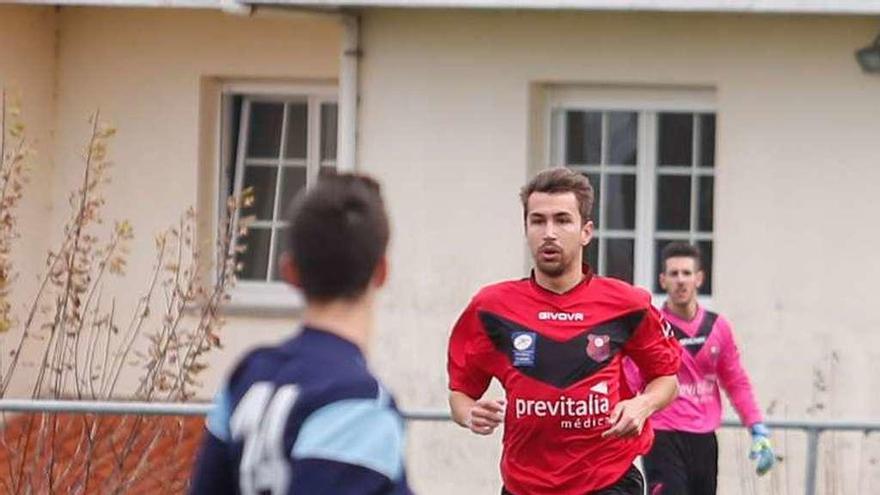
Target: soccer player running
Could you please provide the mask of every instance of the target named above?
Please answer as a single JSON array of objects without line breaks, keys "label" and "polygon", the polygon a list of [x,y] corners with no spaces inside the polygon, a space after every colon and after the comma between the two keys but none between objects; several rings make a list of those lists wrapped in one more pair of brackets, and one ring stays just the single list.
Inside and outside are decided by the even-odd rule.
[{"label": "soccer player running", "polygon": [[251,351],[233,370],[210,415],[190,491],[195,494],[296,494],[325,495],[410,494],[404,471],[404,426],[394,401],[368,369],[363,356],[371,336],[376,293],[386,280],[389,227],[378,183],[364,176],[346,174],[322,178],[314,188],[297,196],[287,217],[290,224],[288,245],[279,263],[283,279],[303,292],[306,302],[301,332],[280,345]]},{"label": "soccer player running", "polygon": [[[535,264],[530,278],[489,285],[476,294],[453,327],[448,349],[449,399],[454,422],[479,435],[489,435],[504,421],[502,464],[503,494],[528,495],[643,494],[644,483],[640,472],[633,465],[634,458],[647,452],[654,437],[646,419],[675,398],[681,350],[650,303],[649,294],[626,283],[597,276],[582,261],[584,247],[590,242],[594,228],[590,216],[594,191],[586,177],[561,166],[540,172],[521,191],[526,238]],[[630,356],[649,380],[643,394],[634,397],[623,378],[622,357]],[[498,379],[506,393],[506,401],[483,396],[492,378]]]},{"label": "soccer player running", "polygon": [[[699,249],[686,243],[669,243],[661,253],[662,271],[659,276],[660,284],[668,296],[662,311],[684,351],[678,377],[680,383],[679,396],[671,405],[651,419],[657,434],[652,450],[643,458],[651,495],[715,495],[717,482],[718,446],[715,431],[721,423],[722,408],[719,386],[724,389],[744,425],[749,427],[752,437],[751,458],[757,461],[757,474],[762,475],[774,465],[775,457],[749,379],[741,364],[739,354],[729,323],[721,316],[698,305],[697,292],[704,280]],[[631,363],[626,363],[627,378],[633,388],[638,388],[644,383],[637,367]]]}]

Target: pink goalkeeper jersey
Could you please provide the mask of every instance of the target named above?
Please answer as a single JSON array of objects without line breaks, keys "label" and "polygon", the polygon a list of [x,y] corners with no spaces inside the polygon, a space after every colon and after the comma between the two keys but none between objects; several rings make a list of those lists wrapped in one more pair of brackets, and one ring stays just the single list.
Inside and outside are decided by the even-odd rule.
[{"label": "pink goalkeeper jersey", "polygon": [[[762,421],[761,413],[757,405],[749,379],[741,364],[739,352],[733,337],[730,325],[723,317],[699,307],[696,315],[692,321],[684,320],[672,313],[664,305],[663,312],[682,348],[681,366],[677,375],[680,385],[679,396],[670,406],[651,416],[651,423],[655,430],[682,431],[697,433],[709,433],[720,427],[722,408],[719,386],[724,389],[744,425],[749,426]],[[632,390],[642,390],[645,384],[637,368],[631,361],[627,361],[625,371]]]}]

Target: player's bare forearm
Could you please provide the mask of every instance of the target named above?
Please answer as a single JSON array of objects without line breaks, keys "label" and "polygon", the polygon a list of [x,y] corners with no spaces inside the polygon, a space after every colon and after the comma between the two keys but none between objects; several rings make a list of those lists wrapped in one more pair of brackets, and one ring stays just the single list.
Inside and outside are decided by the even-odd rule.
[{"label": "player's bare forearm", "polygon": [[449,397],[449,404],[452,418],[454,422],[463,427],[468,428],[468,426],[470,411],[476,402],[475,400],[463,393],[458,391],[451,391]]},{"label": "player's bare forearm", "polygon": [[678,396],[678,382],[677,377],[673,375],[661,376],[654,379],[647,384],[642,395],[646,401],[651,414],[652,414],[664,408],[672,402]]},{"label": "player's bare forearm", "polygon": [[648,383],[643,393],[630,399],[619,402],[609,416],[609,422],[610,428],[603,433],[602,437],[615,437],[622,438],[635,436],[641,433],[647,418],[667,405],[677,396],[678,386],[678,379],[674,376],[661,376]]},{"label": "player's bare forearm", "polygon": [[459,391],[452,391],[449,398],[450,406],[453,420],[461,426],[469,429],[474,433],[481,435],[489,435],[503,422],[505,410],[505,400],[483,398],[476,400]]}]

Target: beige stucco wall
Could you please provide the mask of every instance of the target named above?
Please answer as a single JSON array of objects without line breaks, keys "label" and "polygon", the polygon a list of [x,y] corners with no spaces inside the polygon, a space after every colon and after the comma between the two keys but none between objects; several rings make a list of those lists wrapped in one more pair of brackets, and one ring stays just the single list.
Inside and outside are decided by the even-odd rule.
[{"label": "beige stucco wall", "polygon": [[[874,36],[878,24],[871,19],[784,17],[401,11],[371,11],[364,14],[359,147],[360,168],[383,179],[393,219],[392,276],[383,300],[372,360],[405,409],[445,407],[445,347],[449,327],[472,293],[484,283],[524,275],[525,257],[516,191],[542,159],[532,143],[540,131],[536,88],[547,82],[714,87],[719,113],[714,306],[732,319],[764,407],[775,401],[774,417],[806,417],[809,406],[821,401],[820,418],[872,418],[880,411],[879,380],[869,366],[878,356],[877,317],[868,311],[880,266],[872,251],[879,239],[872,228],[878,210],[872,201],[880,174],[876,117],[880,112],[880,78],[862,75],[851,54]],[[251,20],[212,12],[81,8],[48,9],[0,7],[0,81],[12,74],[24,88],[26,115],[38,133],[46,170],[26,215],[37,227],[25,233],[43,246],[67,214],[65,198],[81,172],[78,156],[88,134],[86,116],[96,107],[120,129],[110,150],[117,167],[107,193],[107,219],[130,218],[137,236],[126,282],[107,288],[129,306],[144,285],[152,259],[152,238],[190,205],[200,205],[202,218],[210,215],[214,177],[212,93],[217,81],[236,79],[308,80],[337,78],[340,28],[335,21],[291,16]],[[476,438],[448,424],[416,423],[410,429],[410,478],[420,494],[491,493],[497,490],[498,437]],[[802,437],[794,433],[776,438],[788,460],[770,479],[754,483],[743,460],[747,437],[740,431],[722,435],[722,493],[798,493],[803,471]],[[880,473],[868,460],[880,454],[879,442],[841,435],[822,472],[824,493],[872,493],[880,488]],[[204,394],[209,394],[232,359],[254,343],[274,341],[292,328],[290,318],[231,317],[223,335],[227,349],[214,357]],[[38,268],[44,256],[42,248],[22,259]],[[816,372],[831,386],[823,393],[814,382]]]},{"label": "beige stucco wall", "polygon": [[[83,170],[81,156],[91,129],[86,118],[98,108],[103,118],[119,130],[110,143],[112,182],[103,189],[105,198],[104,221],[108,227],[117,219],[128,219],[134,226],[135,236],[128,262],[128,274],[122,280],[109,279],[104,289],[106,297],[116,297],[119,322],[128,324],[138,298],[145,292],[154,260],[154,235],[175,224],[188,206],[198,207],[204,235],[210,235],[216,198],[217,163],[215,154],[219,87],[221,81],[245,81],[298,82],[336,79],[338,70],[339,24],[331,18],[285,16],[248,18],[207,11],[146,9],[62,8],[58,15],[57,100],[55,151],[59,163],[51,188],[56,207],[51,219],[56,227],[68,218],[67,195],[80,182]],[[225,348],[212,356],[200,397],[208,399],[234,359],[249,347],[279,340],[294,328],[291,318],[254,318],[230,315],[221,337]],[[133,393],[140,371],[127,373],[118,390],[121,396]],[[61,233],[55,228],[54,239]]]},{"label": "beige stucco wall", "polygon": [[[21,238],[14,241],[12,254],[13,266],[18,275],[10,292],[13,314],[21,318],[23,307],[32,300],[37,287],[36,274],[42,270],[46,254],[45,249],[48,230],[45,226],[50,215],[53,162],[52,146],[55,97],[55,61],[57,17],[53,9],[44,7],[0,6],[0,87],[6,88],[9,101],[20,100],[22,122],[25,126],[25,135],[34,152],[30,161],[30,183],[25,188],[23,197],[14,215]],[[3,373],[8,365],[8,352],[18,340],[21,333],[14,330],[0,338]],[[13,388],[8,392],[18,395],[21,390]]]},{"label": "beige stucco wall", "polygon": [[[880,178],[880,128],[880,78],[862,75],[851,54],[876,35],[877,21],[863,18],[800,18],[740,16],[385,11],[365,15],[360,154],[361,167],[383,178],[394,218],[393,277],[381,314],[382,334],[375,353],[379,367],[406,407],[438,407],[445,402],[445,345],[449,327],[477,287],[497,279],[522,276],[525,257],[516,192],[539,154],[530,149],[530,86],[546,82],[623,85],[709,86],[716,90],[719,118],[714,307],[731,318],[764,408],[775,402],[773,417],[803,418],[817,399],[825,405],[818,418],[877,418],[877,374],[869,371],[878,354],[877,315],[871,311],[880,264],[875,254],[877,207],[874,200]],[[452,428],[420,425],[413,427],[412,480],[423,493],[492,493],[497,487],[498,436],[478,440]],[[788,493],[797,493],[803,478],[802,436],[793,434],[778,438],[789,461],[771,477],[755,484],[744,461],[747,437],[741,431],[723,435],[722,493]],[[825,493],[868,493],[879,489],[877,468],[868,461],[877,451],[876,441],[839,437],[833,466]],[[823,372],[830,389],[819,392],[813,377]]]}]

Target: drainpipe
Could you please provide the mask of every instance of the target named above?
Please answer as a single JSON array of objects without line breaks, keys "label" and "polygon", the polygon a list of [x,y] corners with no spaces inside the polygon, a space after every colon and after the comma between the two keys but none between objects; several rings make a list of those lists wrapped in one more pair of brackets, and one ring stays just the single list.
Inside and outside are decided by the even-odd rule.
[{"label": "drainpipe", "polygon": [[340,18],[343,28],[339,77],[337,169],[341,171],[353,171],[357,169],[358,97],[359,80],[358,75],[360,53],[360,17],[355,14],[341,14]]},{"label": "drainpipe", "polygon": [[238,0],[221,0],[221,10],[228,14],[249,17],[253,16],[284,17],[301,19],[312,17],[329,17],[337,19],[343,29],[341,41],[338,96],[337,169],[341,171],[355,171],[357,167],[358,101],[360,45],[360,17],[357,13],[312,9],[306,9],[287,6],[261,5],[243,3]]}]

